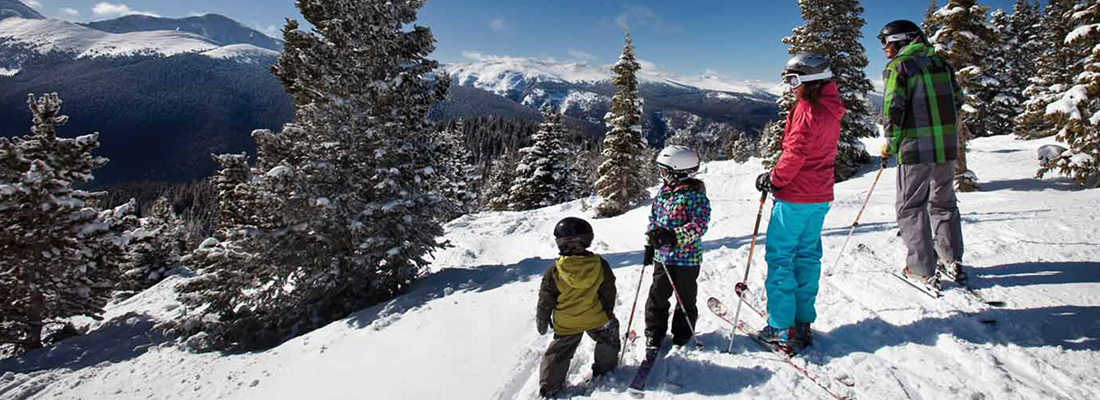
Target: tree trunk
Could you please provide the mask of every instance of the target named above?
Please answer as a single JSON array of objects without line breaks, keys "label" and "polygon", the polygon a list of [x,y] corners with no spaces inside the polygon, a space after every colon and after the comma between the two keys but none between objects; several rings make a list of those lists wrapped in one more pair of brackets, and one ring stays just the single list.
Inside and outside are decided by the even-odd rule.
[{"label": "tree trunk", "polygon": [[[969,170],[967,161],[968,143],[970,139],[970,133],[966,123],[964,122],[958,124],[958,154],[955,181],[956,190],[960,192],[973,192],[979,190],[975,174]],[[960,120],[965,120],[961,117]]]},{"label": "tree trunk", "polygon": [[27,335],[25,347],[26,351],[37,349],[42,347],[41,335],[43,328],[43,322],[46,305],[44,296],[40,292],[34,291],[31,296],[31,301],[28,307],[28,325],[26,329]]}]

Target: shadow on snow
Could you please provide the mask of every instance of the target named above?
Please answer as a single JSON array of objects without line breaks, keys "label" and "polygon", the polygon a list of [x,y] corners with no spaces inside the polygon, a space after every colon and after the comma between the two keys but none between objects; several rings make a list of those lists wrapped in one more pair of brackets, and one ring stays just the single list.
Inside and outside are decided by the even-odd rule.
[{"label": "shadow on snow", "polygon": [[71,370],[77,370],[103,363],[118,363],[137,358],[143,354],[150,348],[171,341],[155,328],[157,321],[147,315],[134,313],[130,313],[111,320],[87,334],[66,339],[54,345],[35,350],[16,357],[0,360],[0,371],[10,371],[18,373],[27,373],[36,371],[63,368]]}]

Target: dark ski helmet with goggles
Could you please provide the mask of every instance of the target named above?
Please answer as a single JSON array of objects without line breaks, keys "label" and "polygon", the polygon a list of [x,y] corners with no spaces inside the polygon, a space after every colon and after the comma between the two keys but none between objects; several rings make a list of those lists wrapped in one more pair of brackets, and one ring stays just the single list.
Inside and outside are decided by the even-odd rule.
[{"label": "dark ski helmet with goggles", "polygon": [[588,222],[583,219],[575,217],[566,217],[557,223],[554,230],[555,241],[561,255],[578,255],[583,254],[592,243],[594,236],[592,227]]},{"label": "dark ski helmet with goggles", "polygon": [[823,55],[812,53],[799,53],[792,57],[786,64],[781,75],[783,83],[789,87],[793,88],[801,85],[806,82],[831,79],[834,76],[829,66],[829,60]]},{"label": "dark ski helmet with goggles", "polygon": [[682,181],[691,177],[699,171],[700,159],[697,153],[689,148],[683,146],[671,145],[662,150],[658,155],[656,161],[659,174],[666,183],[671,184]]},{"label": "dark ski helmet with goggles", "polygon": [[904,47],[916,40],[924,38],[924,34],[919,26],[912,21],[904,20],[895,20],[885,25],[877,36],[883,48],[892,43],[897,43],[899,48]]}]

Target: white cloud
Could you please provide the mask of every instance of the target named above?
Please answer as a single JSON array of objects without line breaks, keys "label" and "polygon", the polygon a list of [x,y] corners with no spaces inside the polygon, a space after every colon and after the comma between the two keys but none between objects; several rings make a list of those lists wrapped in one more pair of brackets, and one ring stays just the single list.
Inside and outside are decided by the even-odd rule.
[{"label": "white cloud", "polygon": [[506,30],[507,26],[505,20],[502,18],[496,18],[491,20],[489,24],[489,28],[493,30],[498,32],[502,32]]},{"label": "white cloud", "polygon": [[588,61],[594,60],[598,57],[589,53],[577,49],[569,48],[567,51],[570,56],[578,59]]},{"label": "white cloud", "polygon": [[160,15],[151,12],[132,10],[125,4],[116,4],[105,2],[96,3],[92,8],[92,12],[97,16],[104,17],[114,17],[132,15],[144,15],[154,17],[160,17]]},{"label": "white cloud", "polygon": [[66,7],[64,7],[59,9],[60,13],[64,16],[66,17],[75,18],[79,16],[79,11],[75,9]]},{"label": "white cloud", "polygon": [[658,32],[669,34],[679,34],[683,33],[684,29],[681,25],[667,22],[664,18],[658,15],[651,9],[645,6],[631,5],[626,5],[624,10],[615,20],[615,24],[621,28],[626,29],[637,29],[647,27],[651,27]]},{"label": "white cloud", "polygon": [[544,54],[542,54],[537,57],[500,56],[481,53],[474,51],[463,51],[462,54],[464,58],[479,62],[512,62],[533,60],[551,63],[557,63],[555,59]]},{"label": "white cloud", "polygon": [[39,1],[35,0],[25,0],[24,3],[28,6],[37,9],[41,9],[42,5]]},{"label": "white cloud", "polygon": [[270,37],[279,39],[283,39],[282,26],[277,26],[277,25],[272,24],[262,28],[258,30]]}]

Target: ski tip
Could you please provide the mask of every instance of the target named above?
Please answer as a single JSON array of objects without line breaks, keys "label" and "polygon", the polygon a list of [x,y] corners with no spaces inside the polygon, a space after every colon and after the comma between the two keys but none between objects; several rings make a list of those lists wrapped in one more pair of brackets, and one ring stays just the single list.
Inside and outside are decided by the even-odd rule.
[{"label": "ski tip", "polygon": [[645,395],[644,391],[636,389],[631,387],[627,389],[627,394],[628,392],[629,396],[636,399],[640,399],[645,397]]},{"label": "ski tip", "polygon": [[985,303],[990,306],[997,307],[1003,307],[1007,304],[1003,301],[986,301]]}]

